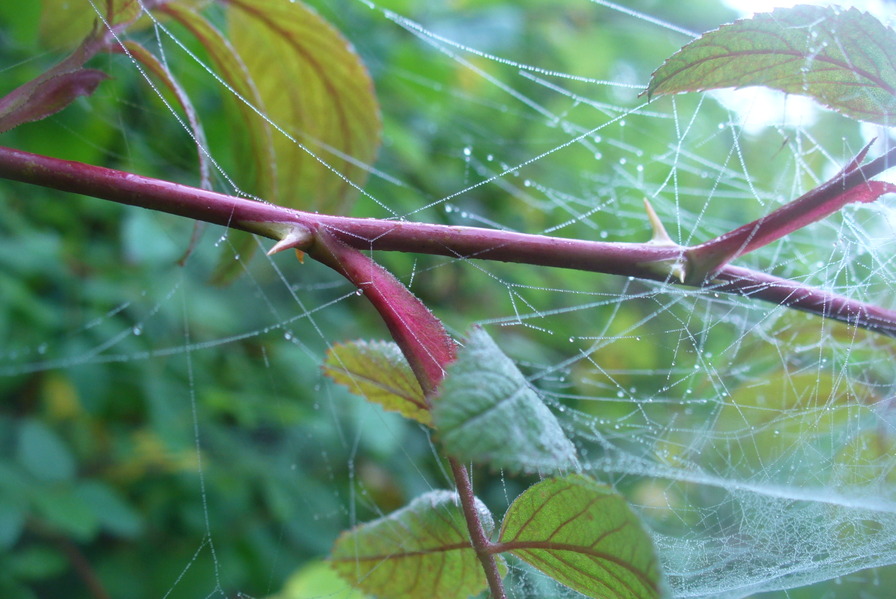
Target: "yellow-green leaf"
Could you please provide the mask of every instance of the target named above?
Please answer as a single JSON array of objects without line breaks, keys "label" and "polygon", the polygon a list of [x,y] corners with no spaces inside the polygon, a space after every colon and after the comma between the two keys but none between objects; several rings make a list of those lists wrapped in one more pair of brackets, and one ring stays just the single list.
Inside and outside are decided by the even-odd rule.
[{"label": "yellow-green leaf", "polygon": [[[485,574],[472,547],[458,496],[449,491],[432,491],[417,498],[407,506],[380,519],[360,525],[342,534],[335,543],[331,557],[334,569],[354,586],[367,593],[391,599],[456,599],[476,595],[488,585]],[[488,509],[477,498],[476,507],[487,536],[492,533],[494,525]]]},{"label": "yellow-green leaf", "polygon": [[89,3],[70,0],[41,0],[42,10],[39,28],[41,40],[45,45],[54,49],[75,47],[79,43],[97,26],[102,27],[123,23],[135,18],[141,12],[141,3],[137,0],[99,0],[94,3],[104,13],[101,15],[97,14]]},{"label": "yellow-green leaf", "polygon": [[276,160],[276,195],[265,199],[282,205],[309,210],[343,213],[348,210],[357,193],[356,187],[364,184],[379,145],[380,119],[372,82],[359,56],[340,33],[310,8],[300,2],[289,0],[231,0],[228,4],[228,26],[230,40],[260,98],[259,111],[280,128],[270,139]]},{"label": "yellow-green leaf", "polygon": [[888,125],[896,124],[896,33],[871,15],[852,8],[845,10],[836,7],[804,6],[781,8],[738,21],[707,33],[685,46],[665,62],[653,75],[647,90],[648,96],[733,87],[760,85],[790,93],[810,96],[822,104],[852,118]]},{"label": "yellow-green leaf", "polygon": [[358,341],[333,345],[329,350],[323,366],[323,371],[335,381],[349,388],[352,392],[380,405],[387,410],[399,412],[404,416],[431,427],[432,421],[424,394],[414,374],[398,346],[394,343],[383,341]]},{"label": "yellow-green leaf", "polygon": [[604,599],[655,599],[661,595],[661,573],[651,538],[642,527],[638,518],[622,497],[612,489],[585,476],[576,474],[560,478],[547,479],[529,488],[512,503],[505,516],[500,535],[502,550],[510,552],[560,582],[587,596]]}]

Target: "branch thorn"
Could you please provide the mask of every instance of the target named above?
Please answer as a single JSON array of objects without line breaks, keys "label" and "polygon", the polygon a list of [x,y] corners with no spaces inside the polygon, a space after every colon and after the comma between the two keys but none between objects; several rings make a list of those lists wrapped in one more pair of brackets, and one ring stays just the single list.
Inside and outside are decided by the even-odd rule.
[{"label": "branch thorn", "polygon": [[313,240],[313,236],[310,230],[303,226],[296,224],[284,225],[284,232],[280,239],[271,248],[267,253],[269,256],[287,249],[295,248],[300,261],[303,261],[304,255],[301,248],[307,248]]},{"label": "branch thorn", "polygon": [[644,203],[648,218],[650,222],[653,234],[649,243],[653,245],[670,246],[679,246],[671,239],[648,199],[645,196]]}]

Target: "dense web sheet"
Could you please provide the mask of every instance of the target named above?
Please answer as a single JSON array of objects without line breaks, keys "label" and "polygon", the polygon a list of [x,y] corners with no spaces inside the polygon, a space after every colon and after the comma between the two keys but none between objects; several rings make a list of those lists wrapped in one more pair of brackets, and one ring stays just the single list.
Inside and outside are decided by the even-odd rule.
[{"label": "dense web sheet", "polygon": [[[896,347],[892,339],[748,298],[616,277],[471,260],[376,254],[460,336],[473,323],[484,325],[543,395],[576,446],[584,470],[616,486],[644,516],[655,538],[672,596],[736,598],[798,587],[896,563]],[[644,241],[651,236],[642,201],[649,198],[674,240],[685,245],[707,240],[768,212],[833,175],[874,135],[876,156],[892,141],[890,131],[848,121],[796,98],[771,93],[729,92],[646,100],[640,96],[652,68],[688,40],[688,32],[713,27],[735,15],[720,8],[713,23],[663,9],[569,0],[554,6],[413,7],[348,2],[317,6],[353,43],[370,68],[383,104],[385,146],[353,211],[359,215],[476,226],[599,240]],[[79,309],[48,338],[13,340],[0,354],[0,376],[12,380],[60,371],[75,380],[153,372],[152,418],[170,420],[171,440],[195,487],[186,511],[204,521],[205,540],[191,551],[210,557],[211,571],[184,557],[182,572],[164,582],[163,597],[183,597],[194,577],[210,596],[262,596],[281,588],[276,576],[325,551],[338,530],[394,509],[392,492],[408,501],[421,491],[451,486],[426,433],[352,397],[325,380],[317,369],[328,346],[359,335],[384,336],[356,291],[319,266],[266,257],[243,260],[225,229],[209,229],[183,268],[174,265],[190,234],[189,222],[130,210],[123,215],[120,250],[127,259],[156,269],[152,284],[126,273],[112,277],[114,290],[85,287],[70,302]],[[740,260],[741,264],[889,308],[896,307],[896,211],[891,196],[874,204],[852,207]],[[284,540],[273,547],[270,588],[232,588],[240,556],[216,551],[227,523],[221,471],[240,453],[271,457],[277,485],[269,485],[272,506],[269,524]],[[202,55],[186,53],[185,33],[161,21],[150,28],[146,46],[194,79],[189,85],[234,95],[208,72]],[[178,148],[125,147],[116,158],[126,170],[130,155],[155,165],[176,164],[175,176],[190,181],[189,133]],[[138,110],[133,97],[109,93],[100,103],[138,112],[140,119],[174,130],[184,125],[145,89]],[[522,565],[511,563],[512,597],[573,596]],[[482,494],[498,518],[526,481],[482,471]],[[244,276],[228,289],[210,288],[205,281],[221,255],[241,263]],[[212,175],[217,189],[236,194],[240,165],[224,158]],[[244,426],[227,439],[205,420],[223,416]],[[868,597],[887,597],[875,574],[859,579]],[[112,117],[126,140],[139,138],[125,117]],[[223,399],[219,385],[236,387],[236,399]],[[310,537],[310,549],[293,550],[295,539]],[[205,149],[214,158],[223,139],[212,139]],[[110,68],[137,69],[117,56]],[[250,385],[238,379],[254,369]]]}]

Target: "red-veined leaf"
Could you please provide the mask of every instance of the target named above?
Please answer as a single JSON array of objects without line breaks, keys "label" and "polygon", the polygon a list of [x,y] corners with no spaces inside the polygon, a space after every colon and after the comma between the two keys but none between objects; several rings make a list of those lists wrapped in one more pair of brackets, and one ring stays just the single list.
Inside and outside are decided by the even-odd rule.
[{"label": "red-veined leaf", "polygon": [[[367,593],[392,599],[453,599],[475,595],[487,586],[485,574],[471,544],[459,499],[455,493],[444,491],[432,491],[419,497],[406,506],[380,519],[360,525],[342,534],[336,541],[331,556],[334,569],[352,585]],[[488,536],[492,533],[494,526],[491,516],[484,504],[476,499],[476,508]]]},{"label": "red-veined leaf", "polygon": [[371,79],[355,50],[337,30],[306,5],[290,0],[229,0],[228,5],[228,29],[232,45],[241,58],[261,99],[260,111],[284,131],[273,133],[272,143],[276,157],[277,196],[264,199],[291,207],[345,214],[357,194],[356,186],[362,186],[379,147],[380,117]]},{"label": "red-veined leaf", "polygon": [[822,104],[852,118],[888,125],[896,123],[896,33],[871,15],[852,8],[845,11],[835,7],[798,6],[791,8],[781,8],[738,21],[707,33],[685,46],[665,62],[653,75],[647,90],[648,96],[733,87],[761,85],[790,93],[810,96]]},{"label": "red-veined leaf", "polygon": [[590,597],[605,599],[655,599],[661,595],[661,573],[651,539],[642,527],[638,518],[621,496],[610,488],[582,475],[576,474],[560,478],[546,479],[528,489],[514,501],[505,515],[500,536],[501,550],[508,551],[560,582]]},{"label": "red-veined leaf", "polygon": [[336,382],[346,386],[354,393],[358,394],[390,411],[397,411],[406,417],[430,426],[432,422],[423,391],[408,363],[397,344],[384,341],[359,341],[333,345],[329,350],[323,366],[324,372]]}]

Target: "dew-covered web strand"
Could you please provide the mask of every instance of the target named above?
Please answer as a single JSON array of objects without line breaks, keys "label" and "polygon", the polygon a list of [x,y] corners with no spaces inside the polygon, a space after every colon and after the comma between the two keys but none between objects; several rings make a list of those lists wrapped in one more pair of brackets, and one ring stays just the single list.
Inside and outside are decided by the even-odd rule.
[{"label": "dew-covered web strand", "polygon": [[[569,371],[580,378],[565,392],[547,393],[565,428],[582,434],[583,446],[593,440],[607,454],[587,464],[597,477],[612,473],[623,483],[643,476],[664,481],[671,497],[689,483],[747,497],[864,510],[886,517],[894,512],[892,498],[830,489],[807,489],[777,478],[780,456],[765,457],[751,477],[738,473],[746,458],[734,454],[710,467],[700,461],[700,451],[730,440],[761,457],[762,447],[749,414],[730,395],[746,387],[761,388],[766,372],[750,370],[749,362],[759,339],[776,348],[771,369],[785,372],[789,381],[800,372],[812,372],[819,381],[831,354],[840,361],[832,367],[834,384],[856,393],[848,365],[855,354],[873,349],[865,338],[830,339],[823,323],[798,356],[785,336],[804,322],[781,307],[756,306],[743,299],[713,296],[711,290],[692,292],[650,283],[645,291],[623,279],[614,291],[585,291],[516,280],[487,264],[459,256],[446,262],[460,262],[506,292],[507,301],[492,308],[499,313],[481,319],[480,324],[519,328],[533,334],[552,335],[558,318],[594,313],[601,317],[573,337],[568,353],[533,365],[532,384],[545,385],[552,376]],[[717,233],[735,224],[715,215],[727,201],[747,201],[768,205],[773,194],[756,187],[742,148],[752,141],[737,127],[734,113],[717,135],[730,137],[726,155],[700,155],[694,128],[705,107],[701,99],[696,108],[632,106],[593,103],[596,124],[589,128],[566,121],[568,138],[548,150],[495,172],[488,162],[475,159],[476,141],[463,143],[472,151],[456,154],[482,181],[457,183],[457,191],[402,215],[407,218],[475,191],[513,179],[509,176],[541,161],[557,160],[562,152],[602,134],[622,146],[611,126],[635,116],[651,122],[675,122],[667,154],[647,157],[668,168],[663,180],[639,182],[631,165],[614,165],[629,187],[669,207],[681,242],[697,241],[707,229]],[[185,306],[183,344],[138,354],[114,355],[109,352],[130,330],[109,337],[95,347],[69,359],[14,366],[0,372],[5,375],[90,363],[182,354],[186,361],[197,458],[201,455],[202,426],[199,420],[192,354],[280,330],[304,355],[300,359],[320,359],[316,351],[290,331],[297,319],[308,320],[314,335],[328,348],[336,341],[319,314],[355,298],[354,289],[312,306],[276,260],[265,258],[263,265],[272,271],[298,314],[288,314],[243,265],[265,311],[270,314],[271,326],[209,341],[193,341]],[[829,240],[802,236],[798,243],[781,243],[760,256],[770,265],[822,283],[842,285],[842,293],[879,294],[881,286],[893,291],[894,258],[869,247],[872,266],[860,276],[851,259],[861,250],[829,246]],[[438,49],[440,58],[483,76],[484,80],[507,94],[507,102],[548,124],[564,119],[502,78],[490,75],[462,56],[468,54],[520,71],[517,76],[587,105],[589,99],[564,88],[553,80],[609,85],[614,83],[587,79],[505,59],[438,35],[401,16],[384,10],[385,21],[410,30],[424,43]],[[662,344],[669,355],[663,366],[647,372],[608,364],[599,357],[657,322],[666,328],[637,343]],[[579,223],[588,226],[604,206],[581,207],[600,200],[580,197],[533,178],[530,188],[541,192],[542,211],[560,210],[571,216],[568,222],[545,229],[551,233]],[[799,189],[799,176],[823,180],[806,158],[820,151],[832,166],[839,160],[806,129],[782,132],[791,138],[782,149],[794,171],[788,198]],[[360,505],[382,515],[376,503],[356,495],[360,431],[347,438],[340,429],[341,441],[349,449],[350,495],[342,499],[352,524],[356,524]],[[680,187],[679,175],[708,170],[706,201],[691,213],[686,200],[698,192]],[[865,242],[861,226],[848,213],[838,225],[821,224],[816,230]],[[214,551],[204,469],[200,464],[199,477],[207,537],[197,551]],[[607,2],[594,1],[643,22],[688,36],[693,34],[665,22]],[[726,511],[744,507],[731,497],[716,507],[699,511],[698,524],[708,525]],[[428,488],[445,485],[450,476],[443,469],[441,481],[431,481],[404,445],[400,453]],[[681,464],[653,459],[648,448],[654,445],[681,450]],[[610,403],[630,408],[616,423],[594,413]],[[468,220],[508,228],[491,214],[465,209]],[[731,430],[717,429],[726,409],[738,412],[741,427]],[[768,406],[772,425],[786,421],[796,409]],[[705,355],[721,328],[734,331],[710,358]],[[833,435],[837,430],[821,418],[834,399],[823,398],[816,425]],[[221,573],[227,564],[214,555],[214,593],[221,593]],[[543,306],[524,295],[530,291],[550,295],[557,305]],[[688,521],[690,507],[671,505],[672,519]],[[159,301],[167,303],[190,292],[177,285]],[[183,45],[162,23],[155,23],[157,37],[168,36],[183,50]],[[627,304],[649,305],[635,319],[624,313]],[[400,213],[386,201],[365,195],[394,217]],[[421,268],[415,263],[411,273],[416,276],[442,268],[444,263]],[[687,409],[706,409],[702,423],[688,417]],[[733,568],[725,582],[734,587],[744,574]],[[884,387],[879,403],[882,410],[892,387]],[[880,353],[867,358],[873,368],[881,363]],[[173,106],[165,107],[189,133]],[[413,187],[384,171],[383,178]],[[649,377],[662,379],[655,389],[649,389]],[[156,306],[136,326],[141,326],[155,315]],[[888,457],[880,456],[873,465],[886,467]],[[852,398],[847,405],[859,409],[863,400]],[[704,540],[696,535],[685,540],[697,545]],[[559,410],[572,400],[579,408]],[[258,110],[258,115],[279,129],[278,125]],[[237,94],[218,78],[227,94]],[[820,264],[806,271],[804,261]],[[608,204],[605,209],[635,210]],[[436,446],[428,444],[437,463]],[[700,574],[692,564],[688,575]],[[749,516],[762,515],[754,506]]]},{"label": "dew-covered web strand", "polygon": [[[227,595],[222,585],[219,559],[215,547],[209,513],[208,500],[208,495],[202,461],[203,447],[200,429],[200,421],[197,406],[196,388],[191,351],[187,350],[183,353],[186,363],[188,388],[197,466],[196,468],[206,535],[203,543],[207,544],[212,559],[215,587],[211,594],[217,593],[223,598]],[[190,330],[190,321],[186,298],[186,293],[181,295],[182,304],[184,344],[186,348],[191,345]]]}]

